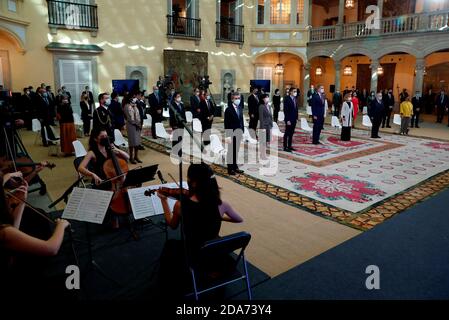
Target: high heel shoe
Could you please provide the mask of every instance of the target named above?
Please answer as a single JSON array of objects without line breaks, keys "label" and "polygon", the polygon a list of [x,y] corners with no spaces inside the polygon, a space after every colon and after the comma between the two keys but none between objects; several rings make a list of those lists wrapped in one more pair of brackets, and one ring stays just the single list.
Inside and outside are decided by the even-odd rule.
[{"label": "high heel shoe", "polygon": [[134,160],[138,163],[143,163],[140,159],[136,158]]},{"label": "high heel shoe", "polygon": [[136,160],[135,159],[131,159],[129,160],[131,164],[137,164]]}]

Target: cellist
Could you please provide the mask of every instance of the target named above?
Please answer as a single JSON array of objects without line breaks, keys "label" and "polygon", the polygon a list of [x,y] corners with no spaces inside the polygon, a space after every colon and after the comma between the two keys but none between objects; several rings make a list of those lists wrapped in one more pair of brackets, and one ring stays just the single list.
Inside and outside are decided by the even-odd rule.
[{"label": "cellist", "polygon": [[[81,175],[91,177],[98,188],[104,190],[112,190],[112,187],[111,183],[103,183],[107,178],[104,168],[104,164],[110,159],[107,149],[110,145],[111,150],[115,155],[118,158],[128,161],[130,156],[125,152],[113,146],[108,139],[108,135],[106,130],[94,129],[91,133],[89,141],[89,150],[78,168],[78,171]],[[119,228],[118,221],[118,217],[115,215],[111,215],[112,220],[111,222],[113,230]]]}]

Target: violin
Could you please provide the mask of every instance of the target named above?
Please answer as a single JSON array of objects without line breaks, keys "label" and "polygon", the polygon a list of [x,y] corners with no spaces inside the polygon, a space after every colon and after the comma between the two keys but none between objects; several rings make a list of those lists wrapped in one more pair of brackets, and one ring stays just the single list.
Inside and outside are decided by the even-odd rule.
[{"label": "violin", "polygon": [[117,158],[116,154],[112,150],[110,143],[107,144],[106,150],[110,158],[104,162],[103,170],[108,180],[111,180],[112,186],[112,191],[114,191],[114,195],[111,202],[110,207],[114,213],[120,215],[124,215],[130,213],[130,204],[128,198],[127,192],[127,188],[124,188],[123,185],[125,181],[126,174],[129,170],[128,165],[126,160]]},{"label": "violin", "polygon": [[167,197],[172,198],[179,200],[182,196],[186,197],[190,196],[190,193],[188,189],[182,188],[184,189],[178,188],[170,188],[162,187],[158,189],[149,189],[144,192],[145,196],[149,197],[159,192],[163,195]]},{"label": "violin", "polygon": [[6,173],[15,172],[21,171],[27,182],[29,182],[44,168],[48,168],[51,170],[57,166],[55,164],[47,161],[45,161],[38,163],[33,162],[30,158],[26,157],[19,157],[12,161],[10,160],[2,161],[2,165],[0,170]]}]

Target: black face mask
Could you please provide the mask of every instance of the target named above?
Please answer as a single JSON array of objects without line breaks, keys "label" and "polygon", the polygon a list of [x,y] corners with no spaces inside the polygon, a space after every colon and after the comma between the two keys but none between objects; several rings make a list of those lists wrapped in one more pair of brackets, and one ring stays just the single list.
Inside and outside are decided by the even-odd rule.
[{"label": "black face mask", "polygon": [[107,147],[109,144],[109,139],[107,138],[102,138],[100,141],[100,145],[105,146],[103,147]]}]

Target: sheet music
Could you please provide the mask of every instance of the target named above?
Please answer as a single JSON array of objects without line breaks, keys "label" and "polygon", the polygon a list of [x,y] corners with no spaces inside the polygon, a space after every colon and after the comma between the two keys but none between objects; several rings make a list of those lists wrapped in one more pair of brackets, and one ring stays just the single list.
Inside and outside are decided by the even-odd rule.
[{"label": "sheet music", "polygon": [[[140,188],[132,189],[128,189],[128,193],[131,205],[135,219],[141,219],[157,215],[161,215],[164,213],[161,201],[157,194],[152,195],[150,198],[145,196],[144,194],[146,190],[156,190],[161,187],[172,188],[178,188],[175,183],[167,183],[169,184],[158,185],[154,185]],[[172,211],[177,200],[168,198],[168,202],[169,206]],[[188,185],[186,182],[182,182],[185,189],[188,189]]]},{"label": "sheet music", "polygon": [[74,188],[63,214],[62,218],[69,220],[74,220],[102,224],[103,222],[113,196],[113,192],[100,190],[80,188]]},{"label": "sheet music", "polygon": [[137,220],[152,216],[157,215],[152,199],[144,195],[145,191],[149,189],[148,187],[141,187],[143,188],[128,189],[128,194],[134,218]]}]

